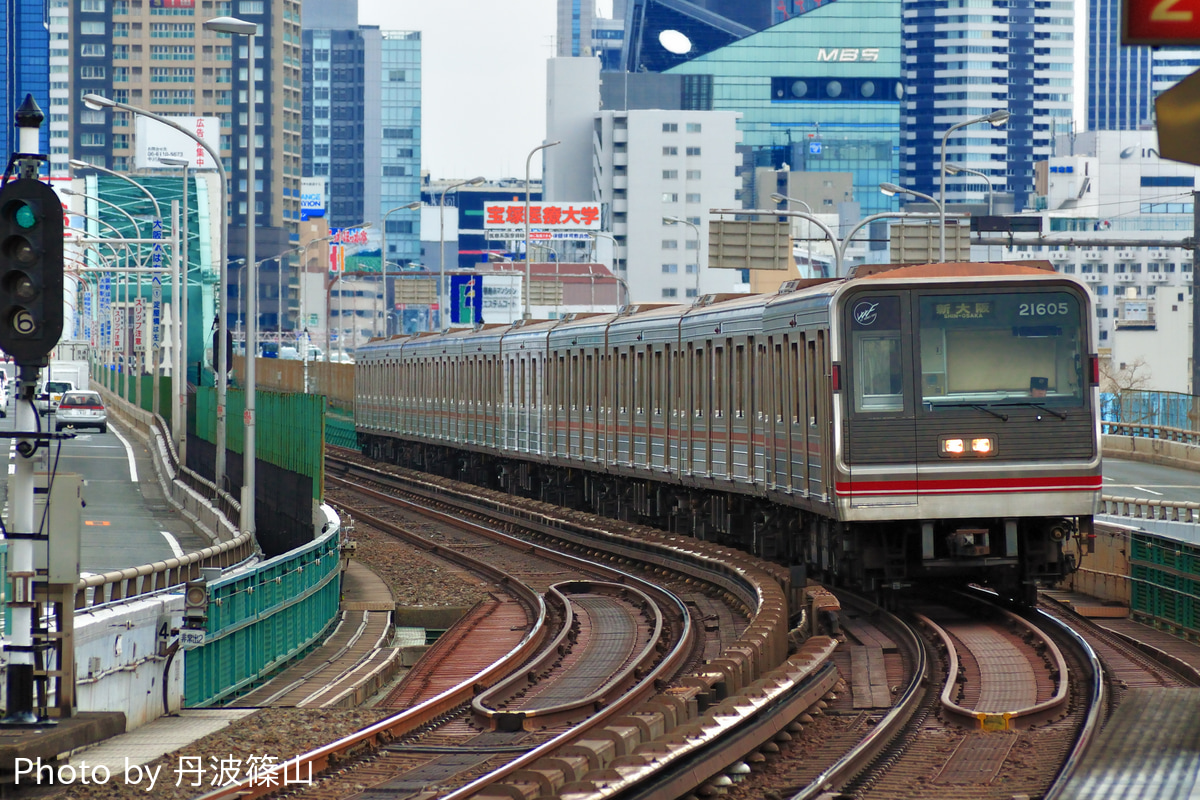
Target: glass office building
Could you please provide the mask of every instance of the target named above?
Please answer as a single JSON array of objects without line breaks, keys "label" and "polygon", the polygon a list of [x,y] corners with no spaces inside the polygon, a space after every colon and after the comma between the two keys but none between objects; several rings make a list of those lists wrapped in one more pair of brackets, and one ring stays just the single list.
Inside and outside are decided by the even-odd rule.
[{"label": "glass office building", "polygon": [[1200,50],[1172,47],[1122,46],[1120,42],[1122,0],[1089,0],[1087,68],[1087,130],[1134,130],[1154,125],[1154,98],[1200,68]]},{"label": "glass office building", "polygon": [[40,129],[39,152],[49,154],[50,106],[49,61],[50,49],[48,3],[43,0],[0,0],[0,23],[3,27],[3,34],[0,39],[0,109],[5,117],[1,142],[5,159],[19,149],[14,115],[27,94],[32,94],[46,118]]},{"label": "glass office building", "polygon": [[[377,234],[387,212],[420,198],[420,169],[421,37],[419,32],[383,31],[373,26],[359,26],[348,29],[304,29],[304,73],[303,176],[327,178],[326,208],[331,227],[349,227],[372,221]],[[420,259],[419,210],[398,210],[386,218],[388,261],[403,264]]]},{"label": "glass office building", "polygon": [[894,202],[877,190],[880,183],[898,180],[902,91],[901,87],[900,4],[875,0],[839,0],[787,20],[666,70],[667,74],[684,75],[684,109],[741,111],[744,188],[743,197],[753,197],[754,166],[781,169],[785,163],[795,170],[851,173],[854,195],[845,199],[860,202],[863,215],[894,209]]}]

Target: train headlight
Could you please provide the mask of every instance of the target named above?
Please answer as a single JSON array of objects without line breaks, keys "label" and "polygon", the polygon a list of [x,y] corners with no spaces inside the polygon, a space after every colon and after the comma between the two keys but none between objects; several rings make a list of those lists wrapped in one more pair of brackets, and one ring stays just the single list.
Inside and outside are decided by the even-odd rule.
[{"label": "train headlight", "polygon": [[971,441],[971,451],[979,455],[990,455],[994,449],[994,441],[989,437],[983,438],[973,438]]},{"label": "train headlight", "polygon": [[939,439],[940,456],[954,458],[965,456],[984,457],[994,456],[996,451],[996,439],[991,436],[967,436],[961,437],[950,436]]}]

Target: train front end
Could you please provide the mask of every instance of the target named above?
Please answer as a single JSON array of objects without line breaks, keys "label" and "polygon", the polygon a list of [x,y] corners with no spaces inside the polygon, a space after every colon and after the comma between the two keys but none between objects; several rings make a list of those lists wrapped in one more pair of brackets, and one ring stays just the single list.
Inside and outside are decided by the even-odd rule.
[{"label": "train front end", "polygon": [[1035,595],[1037,581],[1056,579],[1071,569],[1075,551],[1068,540],[1089,535],[1101,488],[1097,374],[1090,295],[1080,283],[1036,268],[996,264],[942,264],[903,268],[847,282],[837,300],[838,417],[835,434],[838,455],[837,508],[847,532],[845,546],[864,582],[901,584],[931,578],[965,578],[984,582],[1028,602]]}]

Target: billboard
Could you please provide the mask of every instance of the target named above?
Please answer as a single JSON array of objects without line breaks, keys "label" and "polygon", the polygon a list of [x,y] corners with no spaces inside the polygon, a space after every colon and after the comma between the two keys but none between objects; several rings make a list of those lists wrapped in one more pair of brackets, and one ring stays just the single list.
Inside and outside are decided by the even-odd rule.
[{"label": "billboard", "polygon": [[[601,204],[591,202],[571,203],[540,201],[529,203],[529,226],[542,231],[566,231],[601,230]],[[523,228],[525,224],[525,203],[518,201],[485,203],[484,229],[489,232]]]},{"label": "billboard", "polygon": [[[135,169],[176,169],[160,162],[161,158],[174,158],[189,159],[192,169],[216,169],[208,152],[188,136],[165,124],[141,115],[135,115],[135,134],[136,140]],[[170,116],[170,120],[198,136],[216,152],[220,153],[220,117]]]},{"label": "billboard", "polygon": [[306,177],[301,179],[301,202],[300,207],[301,221],[325,216],[328,180],[324,177]]}]

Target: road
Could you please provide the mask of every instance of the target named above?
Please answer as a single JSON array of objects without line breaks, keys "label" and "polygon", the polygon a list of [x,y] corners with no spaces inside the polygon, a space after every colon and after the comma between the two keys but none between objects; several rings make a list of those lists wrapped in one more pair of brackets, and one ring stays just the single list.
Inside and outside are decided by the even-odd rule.
[{"label": "road", "polygon": [[1104,495],[1166,500],[1177,502],[1200,502],[1200,472],[1116,459],[1105,458],[1103,462],[1103,491]]},{"label": "road", "polygon": [[[81,572],[100,573],[164,560],[206,547],[209,543],[194,533],[181,516],[165,501],[147,451],[110,422],[107,434],[92,430],[80,430],[75,439],[51,444],[46,464],[59,473],[79,473],[84,479],[83,541],[81,555]],[[0,435],[14,430],[14,402],[9,400],[6,418],[0,419]],[[15,471],[15,440],[0,438],[0,447],[6,441],[9,458],[8,475]],[[0,487],[7,519],[8,485],[5,481]]]}]

